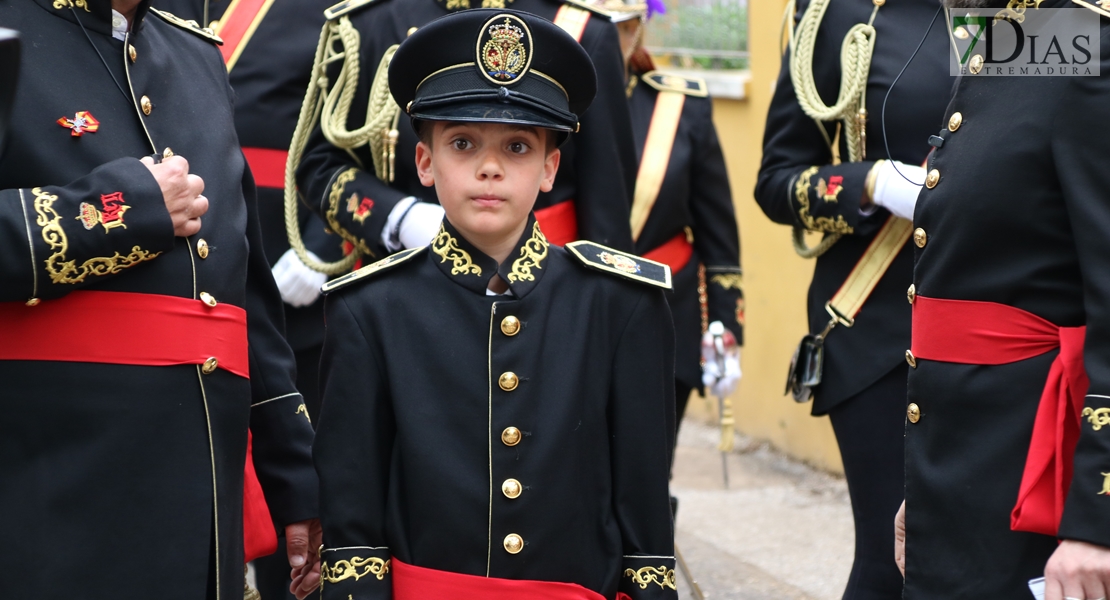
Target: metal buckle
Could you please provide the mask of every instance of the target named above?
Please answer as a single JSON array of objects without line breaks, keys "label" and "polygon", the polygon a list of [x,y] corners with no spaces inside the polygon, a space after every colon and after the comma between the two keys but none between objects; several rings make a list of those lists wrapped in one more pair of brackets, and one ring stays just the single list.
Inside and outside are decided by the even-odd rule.
[{"label": "metal buckle", "polygon": [[854,324],[854,319],[844,315],[834,307],[830,301],[825,304],[825,309],[832,318],[821,333],[819,335],[820,338],[825,338],[830,331],[838,324],[850,329]]}]

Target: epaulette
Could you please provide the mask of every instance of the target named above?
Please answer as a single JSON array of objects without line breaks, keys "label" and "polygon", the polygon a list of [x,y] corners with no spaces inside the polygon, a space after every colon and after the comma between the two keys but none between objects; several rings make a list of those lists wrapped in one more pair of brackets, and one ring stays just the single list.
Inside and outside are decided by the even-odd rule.
[{"label": "epaulette", "polygon": [[1093,11],[1103,16],[1110,17],[1110,11],[1102,6],[1107,3],[1103,1],[1098,2],[1098,5],[1092,4],[1084,0],[1071,0],[1076,4]]},{"label": "epaulette", "polygon": [[148,8],[150,12],[158,16],[168,23],[179,27],[208,40],[218,45],[223,45],[223,41],[212,29],[205,27],[201,27],[195,20],[186,20],[176,16],[171,13],[152,8]]},{"label": "epaulette", "polygon": [[325,10],[324,14],[325,18],[329,21],[337,19],[342,16],[369,5],[376,2],[380,3],[386,0],[343,0]]},{"label": "epaulette", "polygon": [[566,244],[564,248],[585,265],[590,268],[666,289],[671,289],[672,283],[670,266],[610,248],[593,242],[582,240]]},{"label": "epaulette", "polygon": [[604,9],[601,7],[582,0],[562,0],[562,3],[571,5],[594,13],[602,16],[608,19],[612,20],[613,13]]},{"label": "epaulette", "polygon": [[660,91],[673,91],[696,97],[708,97],[707,85],[704,79],[687,77],[655,71],[651,71],[640,76],[643,82]]},{"label": "epaulette", "polygon": [[390,269],[416,256],[428,247],[424,246],[401,251],[350,273],[329,281],[322,286],[322,292],[326,294],[333,292],[374,275]]}]

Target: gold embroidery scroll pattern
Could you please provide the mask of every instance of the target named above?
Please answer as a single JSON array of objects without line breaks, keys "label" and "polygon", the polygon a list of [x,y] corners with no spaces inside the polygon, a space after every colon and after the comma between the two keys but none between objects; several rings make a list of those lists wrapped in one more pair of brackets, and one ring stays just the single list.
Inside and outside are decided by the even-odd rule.
[{"label": "gold embroidery scroll pattern", "polygon": [[711,277],[710,281],[720,286],[724,289],[727,290],[731,289],[742,290],[742,275],[734,273],[727,273],[725,274],[718,274]]},{"label": "gold embroidery scroll pattern", "polygon": [[[462,10],[471,8],[471,0],[441,0],[447,10]],[[494,8],[503,9],[508,7],[506,6],[515,0],[482,0],[481,8]]]},{"label": "gold embroidery scroll pattern", "polygon": [[44,191],[40,188],[33,188],[31,193],[35,196],[33,205],[37,214],[36,223],[42,230],[42,238],[53,252],[45,261],[45,269],[52,282],[58,284],[79,284],[90,275],[100,276],[118,273],[124,269],[160,256],[161,252],[153,253],[143,250],[136,244],[126,256],[116,252],[112,257],[94,257],[77,266],[76,261],[65,259],[68,248],[68,239],[61,225],[61,217],[52,207],[58,196]]},{"label": "gold embroidery scroll pattern", "polygon": [[460,248],[456,239],[441,225],[441,229],[432,242],[432,250],[442,258],[441,263],[451,260],[452,264],[451,275],[457,275],[473,274],[479,276],[483,273],[481,267],[473,262],[472,258],[468,252]]},{"label": "gold embroidery scroll pattern", "polygon": [[321,567],[321,579],[328,583],[336,583],[352,578],[356,581],[366,576],[374,575],[380,582],[390,570],[390,560],[373,557],[365,558],[353,557],[349,560],[340,560],[331,565],[324,561]]},{"label": "gold embroidery scroll pattern", "polygon": [[295,414],[304,414],[305,418],[311,423],[311,419],[309,414],[307,410],[306,404],[302,403],[296,408]]},{"label": "gold embroidery scroll pattern", "polygon": [[1102,490],[1097,495],[1106,495],[1110,496],[1110,473],[1100,473],[1104,478]]},{"label": "gold embroidery scroll pattern", "polygon": [[1104,408],[1094,409],[1087,407],[1082,411],[1082,416],[1088,418],[1088,422],[1092,424],[1092,430],[1097,431],[1101,429],[1104,426],[1110,425],[1110,408]]},{"label": "gold embroidery scroll pattern", "polygon": [[664,566],[656,567],[649,566],[634,570],[630,568],[625,570],[624,575],[631,577],[636,584],[642,589],[647,589],[649,584],[655,584],[662,588],[669,588],[676,591],[676,580],[675,571]]},{"label": "gold embroidery scroll pattern", "polygon": [[819,171],[819,166],[813,166],[801,173],[795,184],[795,197],[800,206],[798,213],[803,225],[807,230],[816,231],[823,231],[832,233],[851,234],[854,230],[844,219],[842,215],[836,215],[835,219],[828,217],[813,217],[810,213],[810,201],[809,197],[810,185],[810,178]]},{"label": "gold embroidery scroll pattern", "polygon": [[533,268],[542,269],[542,262],[547,256],[549,245],[538,223],[534,223],[532,236],[523,246],[520,251],[521,257],[515,260],[508,278],[510,282],[525,281],[535,281],[535,276],[532,272]]},{"label": "gold embroidery scroll pattern", "polygon": [[54,0],[53,4],[53,8],[59,10],[65,8],[71,8],[73,7],[82,8],[87,12],[91,12],[87,4],[87,0]]},{"label": "gold embroidery scroll pattern", "polygon": [[373,257],[375,255],[364,240],[354,235],[342,226],[339,221],[338,215],[345,186],[356,179],[357,169],[351,168],[342,173],[337,177],[330,190],[327,210],[325,215],[329,227],[343,239],[353,245],[360,254]]}]

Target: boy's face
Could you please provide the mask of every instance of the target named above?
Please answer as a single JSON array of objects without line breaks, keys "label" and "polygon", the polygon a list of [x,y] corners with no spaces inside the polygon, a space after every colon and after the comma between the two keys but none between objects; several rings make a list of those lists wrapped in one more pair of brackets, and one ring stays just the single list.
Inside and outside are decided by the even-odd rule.
[{"label": "boy's face", "polygon": [[473,243],[498,243],[510,237],[514,243],[522,232],[539,192],[551,190],[561,155],[557,149],[547,152],[547,137],[555,134],[544,129],[492,123],[433,122],[430,144],[421,141],[416,148],[416,162],[419,178],[424,186],[433,186],[450,222]]}]

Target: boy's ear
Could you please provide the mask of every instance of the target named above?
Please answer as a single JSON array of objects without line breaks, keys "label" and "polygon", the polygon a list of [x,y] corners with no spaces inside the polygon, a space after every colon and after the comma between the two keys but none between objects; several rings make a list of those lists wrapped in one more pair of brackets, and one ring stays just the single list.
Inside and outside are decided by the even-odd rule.
[{"label": "boy's ear", "polygon": [[[557,148],[547,153],[545,160],[543,178],[540,185],[540,191],[545,192],[549,192],[552,190],[554,181],[557,173],[561,157],[561,151]],[[549,131],[547,135],[553,135]]]},{"label": "boy's ear", "polygon": [[415,163],[419,179],[422,185],[426,187],[433,187],[435,182],[431,164],[432,156],[432,152],[430,147],[425,141],[419,141],[415,150]]}]

